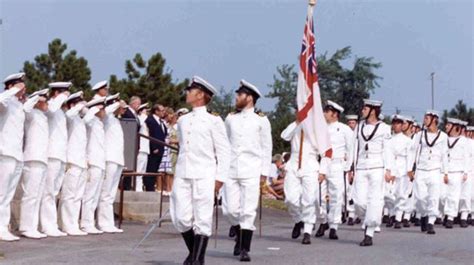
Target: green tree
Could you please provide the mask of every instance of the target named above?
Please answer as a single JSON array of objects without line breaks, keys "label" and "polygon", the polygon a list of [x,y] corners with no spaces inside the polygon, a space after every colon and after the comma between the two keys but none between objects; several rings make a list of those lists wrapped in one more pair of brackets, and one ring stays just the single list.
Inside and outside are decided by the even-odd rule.
[{"label": "green tree", "polygon": [[90,88],[89,81],[91,77],[91,70],[89,69],[87,60],[83,57],[78,57],[77,52],[74,50],[67,52],[67,44],[62,42],[60,39],[55,39],[50,43],[48,45],[48,53],[37,55],[32,62],[27,61],[24,63],[23,70],[26,74],[27,80],[28,93],[47,87],[49,82],[62,81],[71,81],[73,85],[72,91],[83,90],[87,90]]},{"label": "green tree", "polygon": [[445,124],[447,120],[447,117],[451,117],[460,119],[464,121],[467,121],[470,125],[474,124],[474,108],[468,108],[466,104],[462,100],[458,100],[457,104],[450,110],[444,110],[442,118],[443,123]]},{"label": "green tree", "polygon": [[125,61],[125,68],[126,78],[120,79],[115,75],[110,76],[110,86],[112,92],[120,92],[122,98],[126,100],[135,95],[141,97],[143,102],[148,102],[152,104],[156,103],[160,103],[166,106],[176,109],[185,106],[184,95],[184,90],[189,83],[188,78],[180,82],[172,79],[172,71],[165,67],[166,61],[164,57],[159,53],[152,55],[148,61],[144,60],[141,54],[137,53],[133,59]]},{"label": "green tree", "polygon": [[283,65],[277,68],[277,74],[273,76],[273,84],[268,86],[273,90],[265,96],[278,99],[275,110],[269,113],[268,117],[270,121],[272,128],[273,149],[273,153],[281,153],[290,150],[290,143],[285,141],[280,137],[281,133],[289,124],[295,120],[295,112],[297,108],[296,101],[296,91],[298,74],[294,69],[295,65]]},{"label": "green tree", "polygon": [[218,113],[224,120],[230,112],[234,111],[233,97],[233,93],[232,91],[228,91],[221,87],[218,94],[214,96],[208,107],[210,111]]}]

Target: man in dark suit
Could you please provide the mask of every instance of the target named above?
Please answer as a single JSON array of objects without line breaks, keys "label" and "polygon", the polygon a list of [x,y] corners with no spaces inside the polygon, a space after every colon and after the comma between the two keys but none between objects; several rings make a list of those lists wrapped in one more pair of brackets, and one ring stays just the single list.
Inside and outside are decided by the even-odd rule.
[{"label": "man in dark suit", "polygon": [[[129,101],[129,105],[125,112],[121,117],[123,119],[132,119],[136,120],[137,124],[137,130],[139,130],[140,126],[140,120],[139,120],[137,112],[140,105],[141,105],[141,101],[140,97],[136,96],[132,96]],[[123,186],[124,190],[131,190],[131,180],[133,180],[129,177],[127,177],[123,179]]]},{"label": "man in dark suit", "polygon": [[[166,138],[167,134],[167,128],[164,120],[165,112],[165,108],[159,104],[155,104],[152,109],[151,113],[145,121],[145,123],[149,130],[149,136],[157,139],[164,142]],[[150,140],[150,153],[148,157],[147,172],[154,173],[158,172],[159,167],[161,162],[164,151],[164,146],[156,143]],[[143,177],[143,182],[145,187],[145,191],[155,191],[156,177],[146,176],[148,177]]]}]

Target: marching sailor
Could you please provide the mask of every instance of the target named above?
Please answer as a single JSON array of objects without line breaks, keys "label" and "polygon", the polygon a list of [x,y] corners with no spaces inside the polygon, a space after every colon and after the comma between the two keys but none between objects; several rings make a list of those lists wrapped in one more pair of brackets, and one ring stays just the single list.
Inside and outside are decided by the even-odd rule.
[{"label": "marching sailor", "polygon": [[244,80],[240,80],[240,86],[236,91],[236,106],[237,112],[229,114],[225,121],[228,137],[231,146],[230,167],[229,176],[224,185],[224,203],[225,213],[231,224],[237,231],[236,242],[233,253],[235,256],[240,255],[240,261],[250,261],[249,253],[253,232],[255,229],[254,223],[257,210],[260,191],[259,184],[269,176],[272,157],[272,148],[271,127],[268,118],[262,114],[255,113],[255,105],[261,94],[257,87]]},{"label": "marching sailor", "polygon": [[[346,183],[346,195],[345,195],[347,198],[345,202],[347,205],[345,206],[348,212],[348,216],[347,225],[352,226],[353,226],[355,222],[360,222],[360,219],[356,218],[355,214],[355,210],[352,196],[353,190],[353,182],[348,179],[350,178],[346,177],[345,179]],[[346,124],[350,127],[354,135],[355,128],[357,127],[358,121],[358,115],[355,115],[351,114],[349,115],[345,115],[346,120],[347,120]]]},{"label": "marching sailor", "polygon": [[372,246],[375,229],[381,224],[381,215],[383,208],[383,189],[384,181],[391,181],[391,166],[388,157],[388,142],[391,136],[391,131],[389,126],[378,119],[381,111],[382,102],[375,100],[365,99],[362,111],[362,115],[364,119],[357,127],[355,146],[356,150],[354,181],[354,197],[355,209],[358,216],[364,219],[365,232],[363,241],[358,245],[363,246]]},{"label": "marching sailor", "polygon": [[413,190],[416,202],[416,211],[421,215],[421,231],[430,234],[435,234],[434,227],[434,222],[439,215],[440,191],[442,178],[448,179],[448,150],[447,135],[438,128],[439,115],[437,111],[429,110],[425,113],[423,124],[425,129],[416,134],[414,138],[412,150],[409,157],[409,165],[413,165],[416,161],[416,171],[407,172],[409,177],[414,179],[414,185]]},{"label": "marching sailor", "polygon": [[194,76],[190,85],[186,89],[186,103],[194,107],[191,112],[179,118],[178,123],[178,130],[180,151],[179,151],[170,202],[170,213],[172,221],[177,230],[181,232],[189,252],[184,264],[204,264],[204,260],[209,237],[213,233],[211,229],[215,196],[222,186],[224,182],[228,177],[230,152],[230,147],[227,137],[224,123],[221,118],[207,112],[206,106],[217,92],[215,88],[202,78]]},{"label": "marching sailor", "polygon": [[[458,216],[461,201],[460,200],[462,188],[467,181],[470,168],[470,163],[473,161],[469,161],[470,151],[468,141],[462,134],[464,123],[463,121],[453,118],[447,117],[446,130],[448,137],[447,143],[448,149],[448,176],[444,178],[444,181],[447,185],[445,207],[444,211],[447,218],[445,226],[447,229],[453,228],[453,219]],[[462,221],[461,226],[467,227],[467,218],[468,210],[466,206],[462,205],[461,219]]]},{"label": "marching sailor", "polygon": [[339,122],[339,119],[344,110],[340,105],[330,100],[328,100],[324,110],[324,115],[327,122],[333,154],[327,166],[327,175],[321,172],[319,175],[319,181],[326,180],[328,189],[329,198],[329,209],[328,218],[330,231],[329,234],[329,238],[336,240],[338,239],[337,232],[338,226],[341,222],[342,205],[344,204],[345,188],[345,172],[349,172],[353,161],[353,132],[349,126]]},{"label": "marching sailor", "polygon": [[[386,205],[391,205],[390,220],[386,227],[391,227],[395,221],[394,229],[400,229],[403,216],[403,214],[409,212],[409,198],[411,191],[411,181],[407,174],[412,168],[407,162],[408,154],[411,150],[412,146],[412,139],[403,132],[410,130],[408,129],[406,124],[409,124],[407,118],[398,114],[392,115],[392,126],[393,134],[391,140],[389,141],[390,157],[393,166],[391,171],[392,175],[392,197],[389,198],[385,197]],[[390,201],[386,202],[388,198]]]}]

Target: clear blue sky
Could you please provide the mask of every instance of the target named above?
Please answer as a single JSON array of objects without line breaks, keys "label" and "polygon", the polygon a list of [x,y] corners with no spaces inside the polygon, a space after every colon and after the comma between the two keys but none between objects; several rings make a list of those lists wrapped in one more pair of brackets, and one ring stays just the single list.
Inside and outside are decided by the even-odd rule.
[{"label": "clear blue sky", "polygon": [[[110,78],[110,73],[124,77],[124,62],[138,52],[147,58],[156,52],[162,52],[175,78],[181,80],[198,73],[216,86],[234,90],[241,78],[255,83],[266,94],[277,66],[296,63],[300,46],[306,12],[307,0],[186,1],[182,0],[134,1],[115,1],[97,0],[93,1],[51,0],[26,1],[20,0],[0,0],[0,78],[21,69],[24,61],[33,60],[34,56],[47,51],[47,45],[53,38],[60,38],[88,60],[93,73],[91,83]],[[472,108],[474,103],[473,60],[473,0],[459,0],[430,1],[424,0],[389,0],[351,1],[319,0],[315,12],[315,24],[318,41],[316,48],[319,54],[325,52],[331,53],[340,48],[350,45],[355,55],[373,57],[384,65],[377,73],[384,78],[373,97],[384,100],[384,113],[392,114],[397,106],[406,114],[415,115],[418,119],[431,104],[430,72],[435,72],[435,108],[441,110],[453,107],[458,99],[463,99]],[[266,99],[260,102],[264,110],[272,109],[274,101]]]}]

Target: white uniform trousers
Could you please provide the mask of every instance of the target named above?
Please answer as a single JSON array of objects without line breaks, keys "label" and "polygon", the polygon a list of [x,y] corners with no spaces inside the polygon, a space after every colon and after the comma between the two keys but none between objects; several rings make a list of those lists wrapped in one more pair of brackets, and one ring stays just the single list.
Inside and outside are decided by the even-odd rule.
[{"label": "white uniform trousers", "polygon": [[454,218],[458,216],[460,199],[462,187],[463,179],[462,181],[463,172],[448,172],[448,182],[446,192],[446,198],[444,210],[445,215],[447,216],[449,220],[453,220]]},{"label": "white uniform trousers", "polygon": [[260,192],[260,178],[231,179],[231,178],[226,180],[224,185],[226,200],[226,216],[231,224],[232,225],[240,225],[240,229],[251,230],[255,230],[254,222],[257,214],[257,210]]},{"label": "white uniform trousers", "polygon": [[[346,208],[350,218],[355,218],[355,211],[354,204],[350,202],[353,198],[352,197],[353,184],[352,186],[349,182],[349,178],[346,174],[345,180],[346,184],[346,199],[342,198],[344,199],[342,200],[347,200],[347,203]],[[342,202],[345,203],[345,201]]]},{"label": "white uniform trousers", "polygon": [[12,157],[8,156],[4,156],[0,155],[0,234],[3,232],[7,232],[10,221],[11,215],[11,203],[16,191],[17,186],[19,182],[22,171],[23,166],[23,162],[19,161]]},{"label": "white uniform trousers", "polygon": [[61,188],[65,173],[65,163],[57,159],[49,158],[48,161],[47,172],[44,189],[43,191],[40,208],[40,220],[41,228],[43,232],[50,231],[54,231],[58,229],[58,222],[57,213],[56,198]]},{"label": "white uniform trousers", "polygon": [[85,230],[95,228],[95,212],[97,208],[101,189],[104,178],[104,171],[96,166],[90,166],[88,169],[88,173],[86,185],[84,195],[82,201],[82,209],[81,216],[80,227]]},{"label": "white uniform trousers", "polygon": [[342,215],[342,206],[344,202],[344,178],[343,161],[332,160],[330,164],[327,176],[327,189],[329,197],[329,207],[328,220],[330,227],[337,230],[338,224],[342,223],[341,219]]},{"label": "white uniform trousers", "polygon": [[357,169],[355,173],[354,184],[354,200],[356,213],[360,218],[364,220],[364,226],[373,229],[381,224],[381,217],[383,209],[383,186],[385,181],[384,178],[384,168],[376,168],[374,169]]},{"label": "white uniform trousers", "polygon": [[60,224],[63,231],[67,233],[70,232],[79,230],[79,217],[81,206],[81,201],[84,194],[86,180],[87,178],[87,169],[79,167],[73,164],[69,164],[65,176],[61,192],[59,203],[59,214]]},{"label": "white uniform trousers", "polygon": [[113,205],[118,188],[123,166],[117,164],[113,162],[107,162],[106,167],[105,177],[100,194],[98,207],[97,218],[99,229],[115,228],[114,218],[114,214]]},{"label": "white uniform trousers", "polygon": [[40,205],[47,173],[47,165],[44,163],[36,161],[29,161],[24,163],[23,173],[20,182],[20,184],[15,195],[15,199],[19,204],[19,231],[24,232],[34,232],[38,231]]},{"label": "white uniform trousers", "polygon": [[317,172],[310,174],[300,174],[294,170],[288,170],[285,177],[284,184],[285,202],[288,208],[289,213],[295,223],[303,222],[305,225],[304,227],[305,233],[311,233],[314,224],[316,220],[316,207],[315,203],[318,186],[317,179]]},{"label": "white uniform trousers", "polygon": [[393,216],[395,215],[395,202],[396,198],[395,193],[395,183],[393,182],[388,182],[384,181],[384,195],[383,199],[384,207],[383,213],[384,215]]},{"label": "white uniform trousers", "polygon": [[439,208],[441,179],[440,175],[442,175],[439,169],[431,170],[424,170],[418,169],[416,171],[414,183],[414,189],[413,189],[416,202],[416,208],[417,214],[419,213],[421,217],[429,216],[429,224],[434,224],[435,219],[439,214]]},{"label": "white uniform trousers", "polygon": [[444,183],[444,174],[440,174],[439,189],[439,215],[436,217],[443,217],[445,214],[445,208],[448,196],[447,195],[448,185]]},{"label": "white uniform trousers", "polygon": [[405,219],[409,219],[408,216],[411,212],[411,207],[409,199],[410,194],[412,191],[413,184],[410,180],[408,176],[401,176],[395,178],[394,183],[394,187],[393,191],[395,199],[394,204],[395,218],[399,223],[402,219],[404,212],[407,215]]},{"label": "white uniform trousers", "polygon": [[469,213],[471,213],[471,209],[472,187],[472,176],[468,174],[467,180],[461,183],[461,193],[459,203],[459,211],[461,214],[461,218],[462,220],[466,220]]},{"label": "white uniform trousers", "polygon": [[[316,216],[316,219],[320,220],[320,223],[328,223],[328,207],[326,197],[327,199],[328,191],[328,187],[327,180],[325,180],[321,183],[317,183],[320,184],[316,186],[315,193]],[[285,196],[287,196],[286,193]]]},{"label": "white uniform trousers", "polygon": [[[137,172],[146,172],[147,165],[148,159],[148,154],[143,152],[139,152],[137,156]],[[135,187],[135,191],[140,192],[144,191],[143,190],[143,177],[141,176],[137,176],[136,179]]]},{"label": "white uniform trousers", "polygon": [[212,222],[214,206],[214,200],[215,178],[188,179],[180,178],[175,178],[170,199],[170,214],[173,224],[180,233],[193,229],[195,234],[207,236],[211,236],[212,232]]}]

